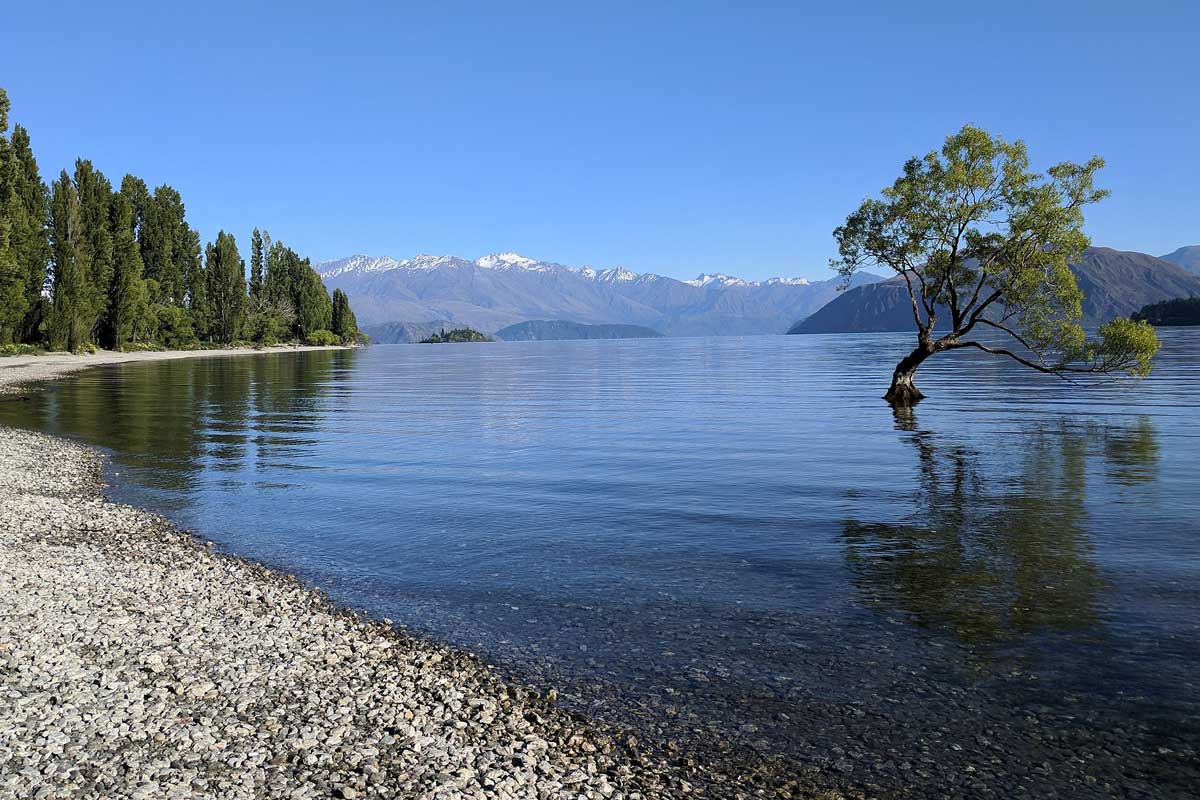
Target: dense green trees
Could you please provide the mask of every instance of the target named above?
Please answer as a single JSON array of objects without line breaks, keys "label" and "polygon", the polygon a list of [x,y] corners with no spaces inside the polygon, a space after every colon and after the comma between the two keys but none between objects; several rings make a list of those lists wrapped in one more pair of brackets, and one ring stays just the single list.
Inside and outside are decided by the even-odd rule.
[{"label": "dense green trees", "polygon": [[245,299],[244,263],[240,257],[233,235],[220,231],[215,243],[210,243],[205,250],[206,293],[211,323],[210,331],[214,339],[223,343],[233,343],[241,329],[244,313]]},{"label": "dense green trees", "polygon": [[482,342],[489,342],[493,340],[486,335],[469,327],[446,331],[443,327],[440,332],[419,341],[422,344],[445,343]]},{"label": "dense green trees", "polygon": [[62,172],[50,188],[42,181],[26,130],[17,124],[9,137],[9,106],[7,94],[0,88],[0,346],[35,345],[74,351],[91,348],[193,348],[205,341],[227,344],[244,341],[268,344],[291,340],[358,341],[361,337],[345,294],[331,298],[310,262],[257,228],[252,235],[249,282],[234,236],[223,231],[207,247],[187,221],[180,192],[165,184],[151,191],[142,179],[126,174],[118,190],[89,160],[77,159],[72,173]]},{"label": "dense green trees", "polygon": [[6,138],[8,99],[0,88],[0,345],[28,340],[41,326],[47,310],[43,294],[50,254],[47,224],[48,193],[39,173],[30,145],[28,133],[19,125],[15,126],[10,140]]},{"label": "dense green trees", "polygon": [[344,340],[350,340],[356,337],[358,333],[357,321],[349,303],[347,295],[341,289],[334,289],[332,301],[332,316],[331,331],[340,338]]}]

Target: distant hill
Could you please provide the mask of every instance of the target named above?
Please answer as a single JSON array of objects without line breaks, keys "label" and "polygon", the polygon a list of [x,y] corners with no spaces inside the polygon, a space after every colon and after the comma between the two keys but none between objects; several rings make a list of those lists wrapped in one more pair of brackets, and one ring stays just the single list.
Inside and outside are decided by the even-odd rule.
[{"label": "distant hill", "polygon": [[[705,274],[688,281],[618,269],[575,268],[504,252],[472,261],[452,256],[420,256],[403,260],[357,256],[323,263],[316,266],[328,288],[345,290],[364,329],[395,320],[447,320],[450,324],[491,331],[529,320],[569,319],[583,324],[624,324],[650,327],[666,335],[736,335],[785,332],[794,321],[810,314],[838,295],[839,277],[814,282],[803,278],[774,278],[763,281],[750,281],[722,274]],[[859,275],[856,286],[881,279],[876,275]]]},{"label": "distant hill", "polygon": [[505,327],[495,333],[495,338],[506,341],[606,339],[645,338],[663,337],[662,333],[644,326],[621,324],[596,324],[590,325],[561,320],[532,320]]},{"label": "distant hill", "polygon": [[1192,273],[1200,274],[1200,245],[1193,245],[1179,248],[1171,253],[1161,256],[1163,260],[1173,263]]},{"label": "distant hill", "polygon": [[1193,326],[1200,325],[1200,297],[1191,297],[1163,301],[1145,306],[1133,315],[1134,320],[1144,320],[1156,326]]},{"label": "distant hill", "polygon": [[[1084,294],[1083,324],[1096,325],[1118,316],[1128,316],[1149,303],[1200,294],[1200,275],[1195,275],[1172,263],[1146,254],[1097,247],[1088,249],[1080,262],[1071,267]],[[830,333],[910,330],[914,326],[909,298],[902,278],[896,278],[848,290],[812,315],[792,326],[788,333]]]},{"label": "distant hill", "polygon": [[363,326],[362,330],[370,337],[372,344],[393,344],[416,343],[427,338],[443,329],[452,328],[455,324],[445,319],[426,322],[391,322],[373,325]]}]

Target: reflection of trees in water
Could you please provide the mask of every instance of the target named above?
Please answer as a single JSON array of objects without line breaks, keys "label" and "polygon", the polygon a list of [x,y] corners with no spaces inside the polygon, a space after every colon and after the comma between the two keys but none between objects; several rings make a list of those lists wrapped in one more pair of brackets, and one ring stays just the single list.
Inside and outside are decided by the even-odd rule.
[{"label": "reflection of trees in water", "polygon": [[897,412],[897,427],[906,433],[919,458],[913,512],[899,522],[846,521],[843,532],[847,559],[856,585],[870,608],[903,611],[918,625],[951,629],[965,642],[993,642],[1022,639],[1037,632],[1081,630],[1096,624],[1095,602],[1106,587],[1092,556],[1084,506],[1089,458],[1100,457],[1110,478],[1126,484],[1150,480],[1155,476],[1158,448],[1155,430],[1148,418],[1128,426],[1104,424],[1074,425],[1066,423],[1029,434],[1012,463],[1003,463],[1001,451],[984,453],[947,441],[917,426],[911,410]]},{"label": "reflection of trees in water", "polygon": [[41,429],[79,437],[115,451],[118,461],[128,466],[153,469],[155,486],[183,490],[192,484],[194,474],[206,467],[233,472],[265,461],[273,449],[311,445],[321,420],[317,412],[349,359],[356,355],[351,351],[315,351],[303,353],[171,361],[121,366],[61,383],[29,404]]}]

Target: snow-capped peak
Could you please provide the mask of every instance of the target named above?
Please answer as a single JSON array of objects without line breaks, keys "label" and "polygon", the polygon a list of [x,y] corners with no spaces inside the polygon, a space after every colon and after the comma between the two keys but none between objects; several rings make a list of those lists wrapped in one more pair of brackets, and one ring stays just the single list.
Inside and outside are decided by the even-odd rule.
[{"label": "snow-capped peak", "polygon": [[375,258],[361,253],[348,258],[317,266],[318,268],[327,267],[319,273],[324,277],[334,277],[343,273],[384,271],[397,268],[402,263],[388,257]]},{"label": "snow-capped peak", "polygon": [[627,282],[635,280],[641,276],[624,267],[617,267],[604,270],[597,273],[593,272],[598,280],[610,282],[615,281]]},{"label": "snow-capped peak", "polygon": [[721,286],[739,286],[750,285],[744,280],[739,278],[731,277],[721,273],[710,274],[706,273],[698,276],[697,278],[684,282],[691,285],[699,287],[703,287],[713,283],[717,283]]},{"label": "snow-capped peak", "polygon": [[476,265],[480,267],[489,269],[522,268],[535,268],[542,263],[538,261],[512,252],[490,254],[475,261]]},{"label": "snow-capped peak", "polygon": [[[395,270],[426,271],[444,268],[459,269],[473,267],[491,270],[512,270],[544,273],[569,271],[589,280],[608,283],[645,283],[661,280],[660,276],[650,273],[641,274],[624,267],[616,267],[602,270],[590,267],[574,268],[530,258],[514,252],[503,252],[486,255],[471,262],[455,256],[422,254],[402,260],[386,257],[378,258],[362,254],[316,265],[322,278],[331,278],[347,273],[371,273]],[[775,277],[762,282],[754,282],[720,273],[704,273],[694,279],[682,282],[697,287],[750,287],[780,285],[803,286],[810,284],[806,278]]]}]

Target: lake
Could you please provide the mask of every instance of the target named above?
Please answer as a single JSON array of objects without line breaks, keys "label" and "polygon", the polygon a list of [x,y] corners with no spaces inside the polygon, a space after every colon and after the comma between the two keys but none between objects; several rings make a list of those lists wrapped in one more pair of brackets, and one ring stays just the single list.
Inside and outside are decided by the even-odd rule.
[{"label": "lake", "polygon": [[910,335],[785,336],[399,346],[104,367],[52,383],[27,402],[0,402],[0,423],[31,427],[98,445],[112,456],[107,478],[114,498],[159,511],[227,550],[296,574],[343,602],[479,654],[508,675],[559,691],[559,703],[711,759],[827,775],[831,784],[885,796],[1195,797],[1200,768],[1200,330],[1167,329],[1155,374],[1143,382],[1082,389],[979,353],[938,356],[917,377],[928,400],[898,416],[881,399],[894,361],[911,346]]}]

